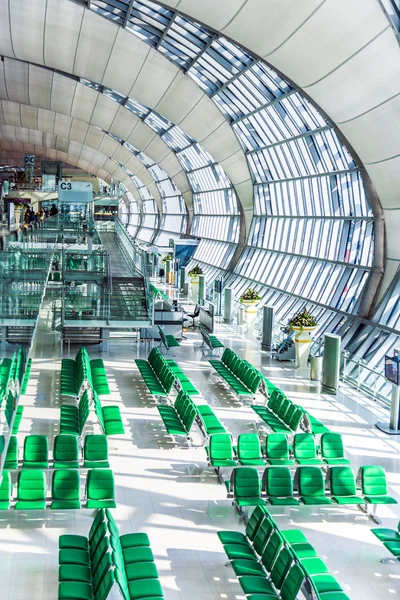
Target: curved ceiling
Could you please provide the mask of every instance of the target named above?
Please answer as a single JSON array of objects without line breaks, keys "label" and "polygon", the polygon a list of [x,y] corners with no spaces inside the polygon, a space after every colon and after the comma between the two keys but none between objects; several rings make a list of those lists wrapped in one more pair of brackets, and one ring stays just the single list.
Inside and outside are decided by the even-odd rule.
[{"label": "curved ceiling", "polygon": [[[322,174],[328,176],[330,191],[321,192],[314,185],[313,194],[330,196],[337,185],[343,195],[348,186],[352,186],[356,212],[339,211],[344,220],[356,215],[358,228],[368,231],[362,262],[368,269],[368,241],[370,234],[365,203],[362,199],[359,205],[356,196],[361,190],[356,167],[323,118],[318,115],[313,107],[300,102],[291,86],[277,77],[269,82],[280,91],[275,102],[268,93],[265,106],[276,108],[288,133],[261,142],[261,151],[251,148],[252,141],[237,134],[243,125],[246,138],[254,125],[243,124],[251,112],[247,105],[243,117],[232,113],[235,103],[233,82],[243,84],[243,73],[253,77],[260,68],[253,56],[222,43],[219,48],[225,83],[215,87],[210,78],[205,61],[212,61],[216,36],[187,22],[187,36],[191,26],[200,41],[203,63],[181,58],[168,49],[169,38],[176,36],[174,12],[165,16],[164,33],[145,40],[155,47],[150,47],[128,31],[68,0],[56,0],[50,3],[42,0],[0,1],[0,13],[5,34],[0,38],[0,54],[41,64],[94,81],[133,97],[178,123],[205,147],[225,168],[249,217],[253,209],[253,188],[250,171],[255,181],[259,211],[268,195],[272,196],[279,187],[268,184],[270,180],[282,181],[307,179],[311,191],[311,178]],[[200,4],[189,1],[168,3],[187,13],[191,10],[209,11],[195,17],[217,29],[213,19],[227,17],[223,25],[224,34],[238,40],[240,35],[229,27],[238,25],[237,14],[243,14],[241,36],[247,35],[252,44],[270,44],[266,51],[253,50],[258,54],[274,56],[324,7],[330,5],[333,12],[333,2],[303,2],[300,7],[293,4],[289,19],[274,21],[277,13],[283,19],[277,1],[261,2],[255,0],[213,3],[209,0]],[[44,82],[43,73],[31,73],[36,80],[31,92],[35,99],[18,97],[19,85],[4,89],[7,99],[40,106],[45,100],[46,85],[40,86],[40,77]],[[307,157],[308,164],[295,164],[294,175],[287,175],[283,167],[279,173],[279,153],[288,155],[296,150],[296,144]],[[54,76],[60,97],[66,108],[59,112],[67,112],[73,101],[71,80],[60,81]],[[135,5],[144,6],[144,21],[151,20],[151,11],[157,4],[147,1],[129,3],[124,0],[112,4],[131,8]],[[298,111],[292,124],[284,114],[284,104],[280,96]],[[290,60],[306,66],[307,52],[304,39],[301,59],[291,49]],[[15,82],[24,82],[22,63],[15,63]],[[261,218],[253,222],[250,234],[253,241],[263,222]],[[346,235],[350,242],[353,235],[342,223],[342,246]],[[282,32],[292,32],[275,47],[274,42]],[[292,249],[292,260],[304,254],[304,249]],[[110,106],[102,100],[102,111],[105,120]],[[92,9],[107,3],[96,0],[91,2]],[[276,65],[279,69],[301,84],[289,71]],[[282,248],[272,248],[272,253],[288,252]],[[321,250],[317,260],[323,261],[326,257]],[[257,24],[249,22],[255,14],[259,20]],[[309,90],[313,86],[310,80],[303,85]],[[349,263],[353,260],[343,254],[343,261]],[[267,22],[268,11],[276,11]],[[139,28],[132,26],[134,33],[140,34]],[[226,97],[221,105],[221,89]],[[264,178],[274,168],[277,173]],[[285,139],[296,140],[291,144],[285,144]],[[278,33],[272,29],[279,22]],[[307,185],[301,193],[309,193]],[[254,112],[261,112],[258,103]],[[314,59],[321,63],[322,55]],[[313,223],[313,234],[318,230]],[[255,136],[261,136],[256,127]]]},{"label": "curved ceiling", "polygon": [[385,282],[394,274],[400,260],[400,246],[397,241],[397,232],[400,225],[400,144],[399,125],[400,97],[400,49],[395,33],[377,0],[310,0],[282,2],[278,0],[204,0],[197,2],[190,0],[164,0],[161,4],[178,10],[231,38],[264,59],[272,66],[287,76],[314,101],[337,126],[360,158],[373,184],[385,213],[387,260]]}]

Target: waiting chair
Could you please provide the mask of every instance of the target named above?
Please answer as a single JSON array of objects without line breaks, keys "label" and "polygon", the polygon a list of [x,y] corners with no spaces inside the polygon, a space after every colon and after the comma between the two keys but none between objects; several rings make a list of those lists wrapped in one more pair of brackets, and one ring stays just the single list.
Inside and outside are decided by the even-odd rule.
[{"label": "waiting chair", "polygon": [[84,445],[84,468],[92,469],[93,468],[109,468],[108,455],[108,444],[107,437],[101,434],[97,435],[91,434],[85,436]]},{"label": "waiting chair", "polygon": [[44,469],[49,467],[48,456],[49,449],[48,446],[48,440],[47,436],[41,435],[29,435],[25,437],[24,448],[23,463],[22,467],[25,469],[30,468],[37,468]]},{"label": "waiting chair", "polygon": [[56,510],[75,509],[81,509],[80,494],[80,478],[78,470],[63,469],[54,471],[52,481],[52,499],[51,508]]},{"label": "waiting chair", "polygon": [[53,465],[54,469],[79,469],[79,454],[78,437],[70,434],[60,434],[54,437],[53,460]]},{"label": "waiting chair", "polygon": [[0,485],[0,510],[8,510],[10,507],[12,491],[11,476],[9,471],[3,471],[1,484]]},{"label": "waiting chair", "polygon": [[322,434],[321,439],[321,454],[323,462],[329,465],[350,465],[350,461],[344,457],[344,450],[342,438],[341,434],[329,432]]},{"label": "waiting chair", "polygon": [[283,466],[281,467],[270,467],[265,470],[263,478],[263,490],[267,497],[268,502],[272,505],[283,506],[294,506],[299,505],[299,501],[293,496],[293,486],[292,477],[288,467]]},{"label": "waiting chair", "polygon": [[327,477],[327,483],[331,493],[331,498],[335,503],[345,505],[345,504],[364,505],[365,501],[362,497],[357,495],[356,484],[355,478],[352,469],[347,466],[334,466],[329,469]]},{"label": "waiting chair", "polygon": [[87,497],[86,508],[116,508],[114,482],[114,476],[111,469],[93,469],[88,471],[86,487],[86,495]]},{"label": "waiting chair", "polygon": [[196,304],[195,308],[193,313],[187,313],[187,317],[191,318],[192,320],[192,324],[187,327],[189,328],[194,328],[198,326],[195,321],[195,319],[199,317],[200,313],[200,305],[198,304]]},{"label": "waiting chair", "polygon": [[265,465],[265,460],[262,456],[262,454],[259,436],[255,433],[243,433],[238,436],[237,455],[239,464],[243,466],[261,466]]},{"label": "waiting chair", "polygon": [[232,472],[230,481],[225,482],[228,492],[228,497],[233,496],[233,504],[241,511],[242,508],[252,506],[265,505],[265,500],[261,498],[261,486],[259,476],[257,469],[250,467],[244,467],[242,468],[235,468]]},{"label": "waiting chair", "polygon": [[382,504],[386,505],[393,504],[397,504],[397,500],[389,495],[388,494],[386,475],[384,468],[377,466],[362,466],[359,470],[357,479],[365,502],[372,507],[371,517],[375,522],[380,523],[380,519],[376,515],[376,510],[378,505]]},{"label": "waiting chair", "polygon": [[296,470],[296,482],[298,486],[300,500],[307,505],[325,505],[332,504],[332,501],[329,497],[325,496],[323,475],[321,469],[315,466],[304,466]]},{"label": "waiting chair", "polygon": [[271,433],[266,436],[265,454],[268,465],[285,466],[293,465],[294,461],[290,457],[288,439],[285,434],[277,433]]},{"label": "waiting chair", "polygon": [[15,507],[16,510],[38,510],[46,508],[46,479],[44,471],[23,470],[19,472],[17,487],[17,501]]}]

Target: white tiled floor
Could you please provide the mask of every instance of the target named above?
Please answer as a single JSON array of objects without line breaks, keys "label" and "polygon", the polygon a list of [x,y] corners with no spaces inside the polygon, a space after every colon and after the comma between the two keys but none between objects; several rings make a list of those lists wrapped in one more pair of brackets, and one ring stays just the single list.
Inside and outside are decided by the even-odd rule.
[{"label": "white tiled floor", "polygon": [[[166,435],[154,402],[148,394],[135,366],[134,358],[147,356],[151,346],[144,344],[120,344],[111,350],[109,358],[105,360],[112,392],[107,402],[120,405],[127,434],[109,439],[111,465],[115,473],[118,508],[114,511],[121,532],[146,531],[150,537],[166,600],[204,600],[209,599],[238,600],[244,597],[231,569],[225,565],[226,558],[216,533],[219,529],[232,528],[243,530],[243,526],[215,475],[207,466],[200,432],[195,433],[195,446],[188,448],[184,442],[175,442]],[[386,468],[390,485],[390,492],[400,498],[399,442],[374,429],[376,419],[388,418],[382,410],[350,390],[343,390],[337,397],[319,393],[318,384],[298,375],[292,366],[272,361],[239,331],[220,324],[217,334],[224,342],[263,371],[295,400],[309,409],[332,429],[343,434],[347,453],[355,470],[362,464],[380,464]],[[328,507],[319,509],[301,506],[293,509],[271,508],[278,525],[301,528],[335,575],[351,600],[377,600],[400,595],[400,564],[381,564],[379,559],[390,556],[369,530],[375,525],[356,509]],[[87,533],[94,514],[90,511],[17,513],[12,510],[0,513],[0,600],[37,600],[57,598],[58,536],[66,532]],[[36,346],[30,383],[23,401],[26,407],[19,435],[19,444],[22,449],[24,434],[43,433],[52,438],[58,432],[59,404],[59,346],[57,338],[46,329],[44,317]],[[254,431],[255,413],[235,398],[213,373],[202,351],[198,334],[191,332],[181,348],[175,351],[176,359],[200,390],[204,401],[210,403],[223,423],[236,437],[239,432]],[[400,513],[400,508],[396,506],[379,510],[385,526],[396,527]]]}]

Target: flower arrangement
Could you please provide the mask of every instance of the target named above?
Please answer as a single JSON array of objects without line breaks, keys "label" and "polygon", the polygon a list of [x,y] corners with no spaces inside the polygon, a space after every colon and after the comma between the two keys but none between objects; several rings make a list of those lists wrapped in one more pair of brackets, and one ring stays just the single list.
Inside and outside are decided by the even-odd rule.
[{"label": "flower arrangement", "polygon": [[241,301],[249,302],[256,302],[261,300],[261,296],[254,290],[250,287],[240,298]]},{"label": "flower arrangement", "polygon": [[199,265],[197,265],[190,270],[188,274],[190,276],[194,276],[196,277],[203,274],[203,271]]},{"label": "flower arrangement", "polygon": [[317,327],[317,322],[314,316],[309,313],[306,309],[304,309],[296,315],[289,321],[289,325],[291,328],[294,327],[306,328],[307,327]]}]

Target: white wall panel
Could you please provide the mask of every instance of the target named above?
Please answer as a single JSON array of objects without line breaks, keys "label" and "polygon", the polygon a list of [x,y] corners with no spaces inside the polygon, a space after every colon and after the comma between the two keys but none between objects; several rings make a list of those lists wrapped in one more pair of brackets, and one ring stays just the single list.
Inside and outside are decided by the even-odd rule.
[{"label": "white wall panel", "polygon": [[74,73],[79,76],[99,82],[103,80],[104,73],[106,68],[112,47],[118,31],[114,24],[104,19],[99,18],[97,15],[89,11],[85,11],[78,43],[74,68]]},{"label": "white wall panel", "polygon": [[119,106],[116,102],[109,98],[101,94],[99,94],[93,113],[91,120],[93,124],[98,126],[107,131],[109,131],[111,124],[115,117],[118,110]]},{"label": "white wall panel", "polygon": [[8,125],[12,125],[21,126],[21,117],[19,107],[21,105],[11,102],[2,101],[2,105],[3,109],[3,113],[5,121]]},{"label": "white wall panel", "polygon": [[73,116],[84,121],[90,122],[91,117],[98,97],[98,92],[82,84],[77,83],[72,105],[72,116]]},{"label": "white wall panel", "polygon": [[156,106],[174,79],[178,71],[177,67],[167,60],[155,50],[151,50],[147,57],[139,74],[129,94],[132,97],[143,103],[147,106],[152,107]]},{"label": "white wall panel", "polygon": [[34,106],[49,109],[51,105],[51,94],[53,79],[53,73],[49,71],[31,64],[29,67],[29,102]]},{"label": "white wall panel", "polygon": [[0,0],[0,23],[2,24],[1,28],[0,43],[0,54],[6,56],[10,57],[14,56],[14,51],[12,46],[11,37],[11,30],[9,25],[10,21],[9,12],[9,0]]},{"label": "white wall panel", "polygon": [[46,0],[19,0],[10,2],[10,16],[12,35],[12,43],[16,57],[22,60],[43,64],[44,58],[44,28],[45,20]]},{"label": "white wall panel", "polygon": [[98,80],[111,88],[128,95],[133,86],[145,60],[150,51],[149,46],[136,37],[124,30],[119,29],[104,76],[104,80]]},{"label": "white wall panel", "polygon": [[72,124],[72,118],[68,116],[57,113],[54,124],[54,134],[59,135],[66,137],[70,137],[70,132]]},{"label": "white wall panel", "polygon": [[4,65],[4,71],[7,90],[7,96],[10,101],[19,102],[29,104],[29,98],[28,83],[29,79],[28,74],[29,68],[27,63],[20,62],[12,60],[12,61],[5,60]]},{"label": "white wall panel", "polygon": [[85,139],[89,128],[88,124],[78,119],[73,119],[71,128],[70,133],[70,138],[83,143]]},{"label": "white wall panel", "polygon": [[72,104],[77,83],[72,80],[56,73],[54,73],[51,98],[51,110],[69,115],[71,112]]},{"label": "white wall panel", "polygon": [[37,107],[24,105],[20,105],[21,126],[33,129],[38,129],[38,111]]},{"label": "white wall panel", "polygon": [[73,72],[76,47],[79,35],[84,10],[82,6],[72,2],[66,2],[63,0],[51,0],[47,2],[46,25],[46,31],[44,49],[44,58],[45,64],[51,64],[55,68],[67,72]]}]

